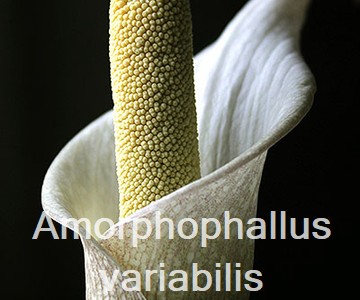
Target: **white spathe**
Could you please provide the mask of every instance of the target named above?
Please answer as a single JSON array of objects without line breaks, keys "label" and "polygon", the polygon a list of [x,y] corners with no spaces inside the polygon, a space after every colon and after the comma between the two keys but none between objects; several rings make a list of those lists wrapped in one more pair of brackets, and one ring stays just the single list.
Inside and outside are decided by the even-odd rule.
[{"label": "white spathe", "polygon": [[[156,211],[160,211],[162,218],[170,218],[176,224],[184,218],[193,218],[199,225],[202,218],[216,218],[222,222],[224,211],[229,211],[231,215],[245,221],[256,216],[258,190],[267,150],[297,125],[310,108],[315,90],[314,78],[299,54],[299,38],[308,0],[252,0],[235,16],[218,40],[195,57],[195,83],[198,119],[202,178],[176,191],[123,219],[107,232],[114,233],[113,238],[102,240],[94,236],[90,239],[85,239],[86,231],[80,228],[85,254],[86,284],[87,299],[154,299],[191,299],[194,295],[189,284],[189,292],[173,292],[168,289],[160,293],[158,283],[153,282],[151,292],[139,291],[126,292],[120,287],[123,279],[120,275],[113,290],[107,292],[99,272],[105,269],[110,280],[115,270],[123,271],[133,269],[140,271],[158,269],[160,263],[165,263],[165,271],[184,270],[191,276],[192,263],[196,261],[201,269],[213,271],[216,263],[240,262],[242,271],[252,269],[254,254],[254,241],[246,238],[238,240],[236,230],[231,231],[231,239],[225,240],[223,235],[209,242],[207,247],[200,247],[200,234],[193,239],[185,240],[176,235],[173,240],[168,239],[167,225],[162,227],[162,239],[156,241],[154,232],[146,239],[140,240],[137,247],[132,247],[132,220],[145,217],[154,224]],[[94,224],[99,218],[110,218],[116,223],[118,219],[118,193],[115,167],[112,113],[108,112],[88,126],[66,145],[51,165],[45,178],[42,193],[43,208],[48,215],[60,223],[69,218],[87,218]],[[212,288],[205,292],[197,293],[196,299],[248,299],[249,294],[244,288],[242,292],[217,292]],[[121,231],[125,232],[123,239],[116,238]],[[138,228],[146,229],[143,222]],[[104,227],[102,233],[109,229]],[[74,229],[70,222],[69,227]]]}]

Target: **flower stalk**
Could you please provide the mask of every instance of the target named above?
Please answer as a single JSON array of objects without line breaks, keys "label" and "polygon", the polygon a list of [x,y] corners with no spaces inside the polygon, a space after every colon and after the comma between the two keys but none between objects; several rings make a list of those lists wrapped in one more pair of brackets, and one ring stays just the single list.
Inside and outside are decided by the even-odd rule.
[{"label": "flower stalk", "polygon": [[188,0],[151,1],[141,0],[128,1],[112,0],[110,6],[110,49],[111,77],[114,105],[114,121],[117,169],[120,199],[120,217],[124,218],[145,206],[186,185],[200,177],[200,170],[194,92],[193,60],[191,18]]}]

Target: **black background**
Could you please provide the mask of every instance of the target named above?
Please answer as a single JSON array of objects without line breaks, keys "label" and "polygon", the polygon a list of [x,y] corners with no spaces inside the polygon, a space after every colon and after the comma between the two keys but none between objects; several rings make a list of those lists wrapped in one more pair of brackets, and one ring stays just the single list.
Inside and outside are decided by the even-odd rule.
[{"label": "black background", "polygon": [[[50,163],[66,142],[91,121],[112,107],[109,77],[108,48],[108,1],[73,0],[33,1],[0,0],[0,115],[1,185],[0,196],[2,241],[1,245],[3,265],[2,299],[84,299],[85,291],[82,248],[79,240],[53,240],[44,232],[37,241],[31,239],[41,211],[40,194],[43,178]],[[302,36],[302,52],[317,81],[318,89],[312,109],[299,126],[269,151],[260,189],[258,216],[268,220],[270,210],[286,210],[289,217],[308,218],[324,217],[330,219],[332,235],[328,240],[286,241],[257,241],[255,268],[263,272],[264,289],[252,295],[253,300],[270,299],[338,299],[338,292],[341,300],[355,288],[353,271],[357,271],[354,263],[357,219],[355,205],[358,200],[357,188],[358,124],[359,118],[355,103],[360,97],[360,8],[359,1],[335,1],[313,0]],[[226,0],[218,1],[192,0],[195,53],[214,40],[245,1]]]}]

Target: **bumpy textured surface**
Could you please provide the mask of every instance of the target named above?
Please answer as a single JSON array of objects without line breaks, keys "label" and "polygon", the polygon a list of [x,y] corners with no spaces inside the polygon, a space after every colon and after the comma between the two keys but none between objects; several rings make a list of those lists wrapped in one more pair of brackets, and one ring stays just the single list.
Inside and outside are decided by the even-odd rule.
[{"label": "bumpy textured surface", "polygon": [[164,0],[158,1],[136,0],[112,0],[110,10],[110,47],[111,77],[114,105],[114,116],[117,169],[120,197],[120,216],[125,217],[200,177],[200,172],[193,78],[193,74],[191,18],[188,0]]}]

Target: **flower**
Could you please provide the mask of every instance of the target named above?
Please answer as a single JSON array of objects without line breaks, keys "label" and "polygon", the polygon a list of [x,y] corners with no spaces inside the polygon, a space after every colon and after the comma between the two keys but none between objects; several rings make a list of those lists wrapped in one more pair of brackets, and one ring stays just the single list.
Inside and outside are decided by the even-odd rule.
[{"label": "flower", "polygon": [[[205,270],[214,270],[214,263],[241,262],[241,270],[251,270],[254,254],[254,240],[245,238],[239,240],[237,231],[232,230],[228,240],[224,234],[207,241],[207,245],[202,245],[201,233],[185,240],[178,235],[169,240],[170,226],[163,226],[157,240],[153,230],[146,238],[137,240],[137,247],[133,247],[134,223],[138,222],[136,230],[145,235],[148,223],[138,220],[148,220],[152,226],[156,223],[157,212],[161,212],[161,218],[167,218],[175,224],[191,219],[197,224],[201,224],[203,218],[208,218],[208,231],[215,235],[217,220],[223,220],[226,210],[233,216],[246,221],[256,216],[257,195],[267,150],[299,123],[310,107],[315,89],[314,78],[299,54],[299,34],[309,0],[252,0],[235,16],[218,40],[195,57],[195,82],[202,178],[168,195],[118,222],[118,197],[115,167],[112,112],[108,112],[88,126],[66,145],[49,168],[44,181],[42,193],[43,208],[50,217],[74,230],[74,225],[64,221],[71,218],[87,218],[92,225],[102,218],[107,218],[118,224],[109,228],[103,222],[100,230],[92,230],[90,239],[82,226],[79,230],[85,253],[86,287],[87,299],[115,299],[190,298],[194,291],[175,292],[169,289],[162,291],[157,281],[153,281],[149,291],[125,291],[120,284],[128,277],[121,272],[129,269],[137,270],[142,274],[147,270],[159,270],[159,266],[164,262],[166,270],[183,270],[191,275],[193,261]],[[197,298],[210,299],[225,298],[224,293],[211,289],[197,294]],[[247,299],[250,293],[244,289],[241,293],[237,291],[226,292],[226,298]],[[115,270],[121,270],[111,291],[105,283],[104,274],[111,279]],[[184,235],[191,235],[191,226],[183,225]]]}]

